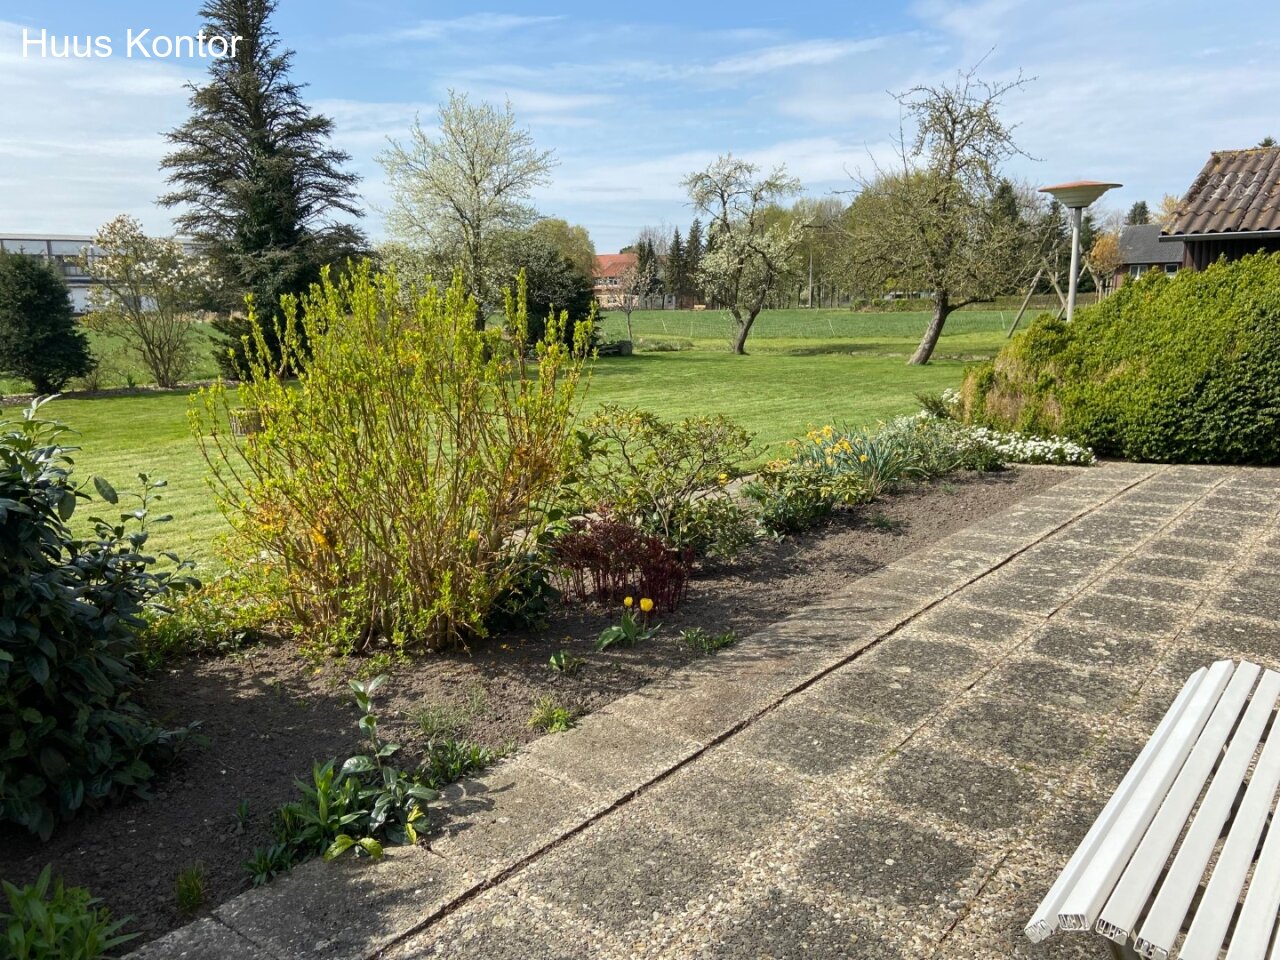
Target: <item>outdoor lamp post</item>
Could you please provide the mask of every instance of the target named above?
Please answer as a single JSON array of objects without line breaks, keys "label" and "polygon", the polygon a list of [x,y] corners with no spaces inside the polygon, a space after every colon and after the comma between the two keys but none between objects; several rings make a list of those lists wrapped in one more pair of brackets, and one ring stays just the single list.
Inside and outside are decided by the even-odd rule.
[{"label": "outdoor lamp post", "polygon": [[1108,190],[1123,185],[1115,183],[1082,180],[1041,188],[1039,192],[1049,193],[1059,202],[1071,210],[1072,236],[1070,276],[1066,319],[1069,323],[1073,317],[1077,293],[1080,252],[1080,234],[1083,210],[1094,202]]}]

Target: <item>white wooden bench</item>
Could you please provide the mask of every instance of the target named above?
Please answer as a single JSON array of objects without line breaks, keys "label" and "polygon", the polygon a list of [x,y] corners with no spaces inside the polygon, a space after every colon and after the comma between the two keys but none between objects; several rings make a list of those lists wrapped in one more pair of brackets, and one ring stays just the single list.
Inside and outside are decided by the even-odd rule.
[{"label": "white wooden bench", "polygon": [[1115,956],[1195,960],[1280,960],[1280,933],[1275,932],[1280,908],[1280,829],[1267,830],[1280,783],[1280,723],[1271,726],[1280,693],[1280,674],[1247,662],[1218,661],[1191,676],[1025,928],[1027,936],[1038,943],[1057,931],[1095,931],[1106,938]]}]

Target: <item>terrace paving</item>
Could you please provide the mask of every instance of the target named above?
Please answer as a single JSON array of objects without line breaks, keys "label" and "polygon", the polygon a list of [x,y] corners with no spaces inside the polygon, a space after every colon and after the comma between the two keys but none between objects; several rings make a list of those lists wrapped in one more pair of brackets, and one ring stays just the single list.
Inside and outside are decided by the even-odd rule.
[{"label": "terrace paving", "polygon": [[441,829],[428,847],[392,851],[381,863],[310,863],[136,953],[136,958],[520,958],[861,958],[1106,957],[1098,938],[1056,938],[1035,946],[1021,934],[1024,923],[1190,671],[1217,658],[1245,656],[1280,667],[1280,471],[1111,464],[1086,471],[995,518],[916,553],[661,684],[624,697],[564,734],[544,738],[485,776],[456,784],[433,812]]}]

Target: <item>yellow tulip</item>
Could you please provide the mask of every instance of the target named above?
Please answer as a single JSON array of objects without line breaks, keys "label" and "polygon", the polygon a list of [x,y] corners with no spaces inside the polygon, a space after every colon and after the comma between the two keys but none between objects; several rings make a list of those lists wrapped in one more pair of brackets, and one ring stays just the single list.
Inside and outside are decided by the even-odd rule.
[{"label": "yellow tulip", "polygon": [[625,608],[630,608],[634,605],[634,600],[632,596],[628,596],[624,598],[623,604]]},{"label": "yellow tulip", "polygon": [[649,613],[653,610],[654,604],[653,600],[649,598],[642,598],[640,601],[640,608],[643,613]]}]

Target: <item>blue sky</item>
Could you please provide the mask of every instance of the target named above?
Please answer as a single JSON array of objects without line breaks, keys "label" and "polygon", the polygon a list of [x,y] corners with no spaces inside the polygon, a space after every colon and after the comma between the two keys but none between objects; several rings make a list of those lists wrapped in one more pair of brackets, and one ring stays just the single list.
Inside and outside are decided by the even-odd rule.
[{"label": "blue sky", "polygon": [[[982,75],[1001,80],[1022,71],[1036,79],[1009,100],[1006,115],[1020,124],[1019,141],[1038,161],[1018,160],[1010,172],[1038,185],[1082,177],[1124,182],[1107,200],[1113,208],[1184,191],[1212,149],[1249,146],[1265,135],[1280,135],[1280,6],[1266,2],[1020,2],[1016,0],[923,0],[909,4],[814,2],[650,3],[417,3],[406,0],[281,0],[275,26],[296,53],[295,78],[307,83],[310,102],[337,122],[337,139],[362,177],[367,231],[380,238],[387,194],[376,156],[389,136],[402,135],[418,112],[427,126],[450,86],[491,101],[510,100],[518,118],[560,161],[552,183],[535,197],[541,212],[587,225],[601,253],[616,250],[646,224],[686,225],[691,216],[678,184],[682,176],[729,150],[767,165],[784,162],[814,196],[850,188],[849,175],[886,154],[899,120],[890,92],[947,79],[986,55]],[[185,118],[184,82],[202,79],[204,62],[125,59],[125,30],[185,35],[195,31],[197,0],[63,0],[58,4],[0,1],[0,231],[86,233],[120,211],[137,215],[156,233],[169,230],[168,215],[152,203],[164,187],[157,163],[164,151],[162,133]],[[38,33],[113,36],[115,54],[107,59],[56,60],[22,56],[22,28]]]}]

